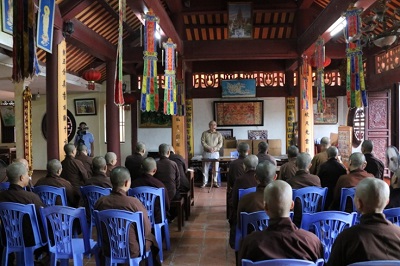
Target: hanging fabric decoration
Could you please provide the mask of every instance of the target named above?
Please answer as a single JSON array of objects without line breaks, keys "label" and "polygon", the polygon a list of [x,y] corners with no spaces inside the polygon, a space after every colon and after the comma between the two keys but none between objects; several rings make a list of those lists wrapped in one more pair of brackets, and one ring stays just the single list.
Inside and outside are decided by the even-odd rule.
[{"label": "hanging fabric decoration", "polygon": [[119,25],[118,46],[117,50],[116,69],[115,79],[114,98],[114,103],[118,106],[122,106],[124,103],[123,91],[122,87],[123,81],[122,67],[123,61],[123,22],[125,21],[126,7],[126,0],[119,0]]},{"label": "hanging fabric decoration", "polygon": [[345,30],[345,37],[347,41],[346,55],[347,59],[346,86],[348,107],[350,108],[367,106],[367,99],[365,83],[364,78],[364,73],[362,57],[362,50],[360,38],[351,38],[354,36],[361,34],[360,28],[362,25],[360,14],[362,13],[362,9],[350,8],[345,13],[347,24]]},{"label": "hanging fabric decoration", "polygon": [[177,97],[176,93],[177,93],[175,72],[175,59],[176,61],[175,54],[176,45],[172,42],[171,38],[168,38],[168,41],[163,43],[163,47],[165,50],[165,79],[164,102],[164,114],[171,115],[177,115]]},{"label": "hanging fabric decoration", "polygon": [[308,94],[307,87],[308,89],[308,81],[309,67],[307,57],[306,55],[302,55],[302,60],[301,73],[301,85],[300,83],[301,91],[301,107],[303,110],[307,110],[309,109]]},{"label": "hanging fabric decoration", "polygon": [[38,59],[36,53],[36,39],[35,41],[36,28],[35,17],[36,19],[35,8],[35,0],[12,0],[13,10],[13,67],[12,78],[14,82],[19,82],[26,78],[27,78],[39,73]]},{"label": "hanging fabric decoration", "polygon": [[176,91],[177,97],[177,109],[178,107],[177,115],[180,116],[185,116],[185,105],[186,99],[185,94],[184,81],[182,80],[177,80],[176,84],[177,88],[177,93]]},{"label": "hanging fabric decoration", "polygon": [[317,69],[316,77],[317,97],[317,113],[324,113],[326,108],[325,90],[324,77],[325,52],[324,39],[321,37],[319,37],[316,43],[315,56],[316,65]]},{"label": "hanging fabric decoration", "polygon": [[157,23],[160,20],[154,14],[151,8],[146,15],[143,15],[143,19],[145,20],[144,41],[144,64],[142,85],[141,92],[141,98],[140,109],[143,111],[158,111],[159,105],[158,85],[157,74],[157,45],[155,41],[155,34]]},{"label": "hanging fabric decoration", "polygon": [[26,87],[24,91],[22,96],[23,100],[23,120],[24,126],[23,131],[24,141],[23,146],[24,144],[24,151],[23,158],[24,158],[28,161],[29,169],[29,176],[33,175],[32,174],[32,119],[32,112],[31,108],[32,100],[32,95],[31,91],[29,87]]}]

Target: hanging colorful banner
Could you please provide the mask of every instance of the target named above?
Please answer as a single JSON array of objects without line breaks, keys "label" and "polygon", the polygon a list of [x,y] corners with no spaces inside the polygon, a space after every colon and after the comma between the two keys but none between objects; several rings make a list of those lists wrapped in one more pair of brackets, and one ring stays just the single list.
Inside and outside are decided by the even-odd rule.
[{"label": "hanging colorful banner", "polygon": [[[306,82],[311,79],[311,68],[308,64],[304,64],[300,67],[300,71],[303,81],[300,88],[303,107],[300,109],[299,118],[299,148],[300,152],[308,152],[313,158],[314,154],[313,128],[313,108],[308,108],[308,103],[312,103],[312,86],[310,82]],[[306,59],[304,55],[302,59]]]},{"label": "hanging colorful banner", "polygon": [[164,100],[164,114],[173,115],[177,115],[177,106],[176,83],[176,76],[175,65],[176,67],[175,60],[176,60],[175,55],[176,44],[172,42],[170,37],[167,42],[163,43],[163,47],[165,51],[165,62],[164,60],[165,68],[165,75],[164,73],[165,78],[164,83],[165,81]]},{"label": "hanging colorful banner", "polygon": [[315,48],[316,46],[315,53],[315,58],[317,70],[316,77],[317,99],[317,111],[318,113],[322,113],[326,110],[325,88],[324,74],[325,52],[324,39],[321,37],[319,37],[316,43]]},{"label": "hanging colorful banner", "polygon": [[[17,83],[26,78],[36,75],[40,72],[36,52],[36,43],[35,39],[36,25],[35,21],[36,15],[35,0],[13,0],[12,7],[13,17],[13,69],[12,76],[13,82]],[[10,2],[8,6],[11,6]]]},{"label": "hanging colorful banner", "polygon": [[353,38],[361,34],[360,28],[362,25],[360,14],[362,13],[362,9],[350,8],[345,13],[347,24],[345,30],[345,37],[347,40],[347,46],[346,50],[347,64],[346,83],[347,99],[348,107],[350,108],[367,106],[367,97],[364,77],[364,73],[362,57],[362,51],[361,42],[360,38]]},{"label": "hanging colorful banner", "polygon": [[308,59],[306,55],[302,55],[302,65],[300,69],[300,76],[301,80],[300,85],[300,90],[301,94],[300,96],[301,102],[300,100],[302,110],[308,110],[310,101],[309,102],[308,92],[307,88],[309,87],[309,81],[308,83],[309,73],[309,68]]},{"label": "hanging colorful banner", "polygon": [[118,45],[117,54],[116,71],[115,78],[114,99],[114,103],[119,106],[122,106],[124,103],[123,91],[122,87],[123,83],[123,76],[122,72],[123,64],[123,23],[125,19],[126,4],[125,0],[119,0],[119,24]]},{"label": "hanging colorful banner", "polygon": [[178,80],[176,81],[177,91],[177,115],[180,116],[185,116],[185,99],[186,101],[185,93],[185,89],[183,80]]},{"label": "hanging colorful banner", "polygon": [[53,36],[54,22],[55,4],[55,0],[40,0],[39,5],[37,25],[37,46],[42,49],[49,53],[52,53]]},{"label": "hanging colorful banner", "polygon": [[146,15],[143,15],[143,19],[145,20],[144,43],[144,64],[142,85],[141,92],[141,96],[140,109],[143,111],[158,111],[159,105],[158,85],[157,74],[157,57],[155,37],[155,33],[157,28],[157,24],[159,20],[153,13],[151,8]]},{"label": "hanging colorful banner", "polygon": [[295,97],[287,97],[286,100],[286,146],[287,148],[292,145],[294,136],[293,135],[293,124],[295,120]]}]

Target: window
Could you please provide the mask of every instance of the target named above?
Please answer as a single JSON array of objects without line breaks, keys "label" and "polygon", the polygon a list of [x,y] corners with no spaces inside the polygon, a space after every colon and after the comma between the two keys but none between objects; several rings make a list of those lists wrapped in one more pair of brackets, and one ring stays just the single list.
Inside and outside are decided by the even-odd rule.
[{"label": "window", "polygon": [[[120,139],[120,143],[125,143],[125,115],[124,106],[119,106],[119,129]],[[106,115],[104,115],[104,131],[105,143],[107,143],[106,120]],[[104,114],[106,114],[106,105],[104,105]]]},{"label": "window", "polygon": [[364,109],[362,108],[354,108],[349,110],[348,115],[348,126],[352,126],[353,128],[353,137],[352,144],[354,148],[356,148],[363,142],[365,133],[365,116]]}]

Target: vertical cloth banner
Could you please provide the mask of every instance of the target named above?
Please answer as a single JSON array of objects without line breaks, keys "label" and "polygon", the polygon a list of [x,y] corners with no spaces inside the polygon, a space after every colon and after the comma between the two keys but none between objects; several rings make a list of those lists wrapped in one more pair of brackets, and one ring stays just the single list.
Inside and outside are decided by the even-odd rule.
[{"label": "vertical cloth banner", "polygon": [[308,60],[306,55],[302,55],[302,66],[300,69],[300,75],[301,79],[300,88],[301,96],[300,94],[301,102],[301,109],[304,110],[308,110],[309,108],[309,101],[308,92],[307,87],[308,89],[309,68]]},{"label": "vertical cloth banner", "polygon": [[317,85],[316,83],[317,91],[317,113],[322,113],[325,111],[326,107],[324,76],[324,72],[325,52],[324,39],[321,37],[319,37],[316,43],[315,48],[316,46],[315,53],[315,57],[317,69],[316,77]]},{"label": "vertical cloth banner", "polygon": [[64,145],[68,143],[68,128],[67,119],[68,121],[67,114],[67,99],[66,70],[66,42],[64,38],[58,45],[57,49],[58,53],[57,63],[58,61],[57,69],[58,81],[57,92],[58,106],[57,110],[58,114],[58,136],[59,158],[63,158],[65,156],[64,149]]},{"label": "vertical cloth banner", "polygon": [[286,100],[286,146],[287,148],[292,145],[294,136],[293,135],[293,123],[295,120],[295,97],[287,97]]},{"label": "vertical cloth banner", "polygon": [[[299,150],[302,152],[308,152],[313,158],[314,152],[313,129],[313,108],[308,108],[308,103],[312,102],[312,86],[310,82],[306,82],[311,79],[311,70],[309,64],[304,62],[307,61],[305,56],[303,56],[303,64],[301,65],[300,70],[301,76],[303,81],[300,88],[303,106],[300,108],[299,119],[299,146],[300,146]],[[303,105],[306,103],[307,104],[307,108]]]},{"label": "vertical cloth banner", "polygon": [[13,81],[18,83],[24,79],[39,73],[39,67],[36,52],[36,44],[35,39],[36,25],[35,20],[36,16],[35,11],[35,0],[13,0],[13,66],[12,77]]},{"label": "vertical cloth banner", "polygon": [[158,111],[159,105],[158,85],[157,74],[157,54],[156,49],[155,34],[157,26],[159,19],[153,13],[152,8],[142,17],[145,21],[144,42],[144,64],[142,85],[141,92],[141,96],[140,109],[143,111]]},{"label": "vertical cloth banner", "polygon": [[193,122],[192,124],[193,118],[193,100],[191,99],[187,99],[186,102],[186,120],[187,140],[187,150],[189,158],[187,159],[191,159],[194,155],[194,148],[193,129]]},{"label": "vertical cloth banner", "polygon": [[39,5],[37,25],[37,46],[47,52],[52,53],[53,38],[54,24],[55,2],[55,0],[40,0]]},{"label": "vertical cloth banner", "polygon": [[364,72],[362,58],[362,51],[361,42],[360,38],[354,38],[355,36],[359,36],[361,32],[360,28],[362,25],[360,14],[362,13],[362,9],[350,8],[345,13],[347,24],[345,30],[345,37],[347,41],[346,48],[347,67],[346,78],[346,90],[348,107],[350,108],[367,106],[367,97],[364,76]]},{"label": "vertical cloth banner", "polygon": [[183,80],[177,80],[176,83],[177,90],[176,94],[177,100],[177,109],[178,107],[177,114],[179,116],[185,116],[185,101],[186,99],[185,94],[185,89]]},{"label": "vertical cloth banner", "polygon": [[31,107],[32,101],[32,96],[31,91],[29,87],[26,87],[23,92],[22,99],[23,97],[23,124],[24,122],[23,129],[24,129],[23,136],[24,153],[23,154],[24,158],[28,161],[29,170],[29,174],[31,177],[32,173],[32,139],[32,105]]},{"label": "vertical cloth banner", "polygon": [[122,72],[123,64],[123,23],[125,19],[126,9],[126,1],[124,0],[119,0],[119,28],[118,41],[116,69],[115,79],[114,98],[114,103],[119,106],[123,105],[124,103],[122,84],[123,84],[123,76]]},{"label": "vertical cloth banner", "polygon": [[165,79],[164,102],[164,114],[171,115],[177,115],[177,104],[176,85],[175,54],[176,44],[172,42],[171,38],[168,38],[167,42],[162,43],[165,50]]}]

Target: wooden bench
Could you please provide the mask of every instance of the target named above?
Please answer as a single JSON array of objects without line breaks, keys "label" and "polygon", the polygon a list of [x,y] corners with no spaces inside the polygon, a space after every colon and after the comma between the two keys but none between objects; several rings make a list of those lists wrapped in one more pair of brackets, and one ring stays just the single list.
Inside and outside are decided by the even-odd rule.
[{"label": "wooden bench", "polygon": [[188,192],[182,192],[180,193],[182,197],[184,199],[185,219],[188,220],[191,212],[191,206],[194,206],[194,171],[189,171],[191,170],[187,171],[186,176],[188,178],[190,186],[189,185],[190,189]]},{"label": "wooden bench", "polygon": [[181,199],[177,200],[172,200],[170,204],[170,208],[173,209],[177,210],[177,215],[178,231],[181,231],[182,227],[183,225],[184,227],[184,220],[185,222],[184,215],[185,210],[184,207],[184,198],[182,197]]}]

